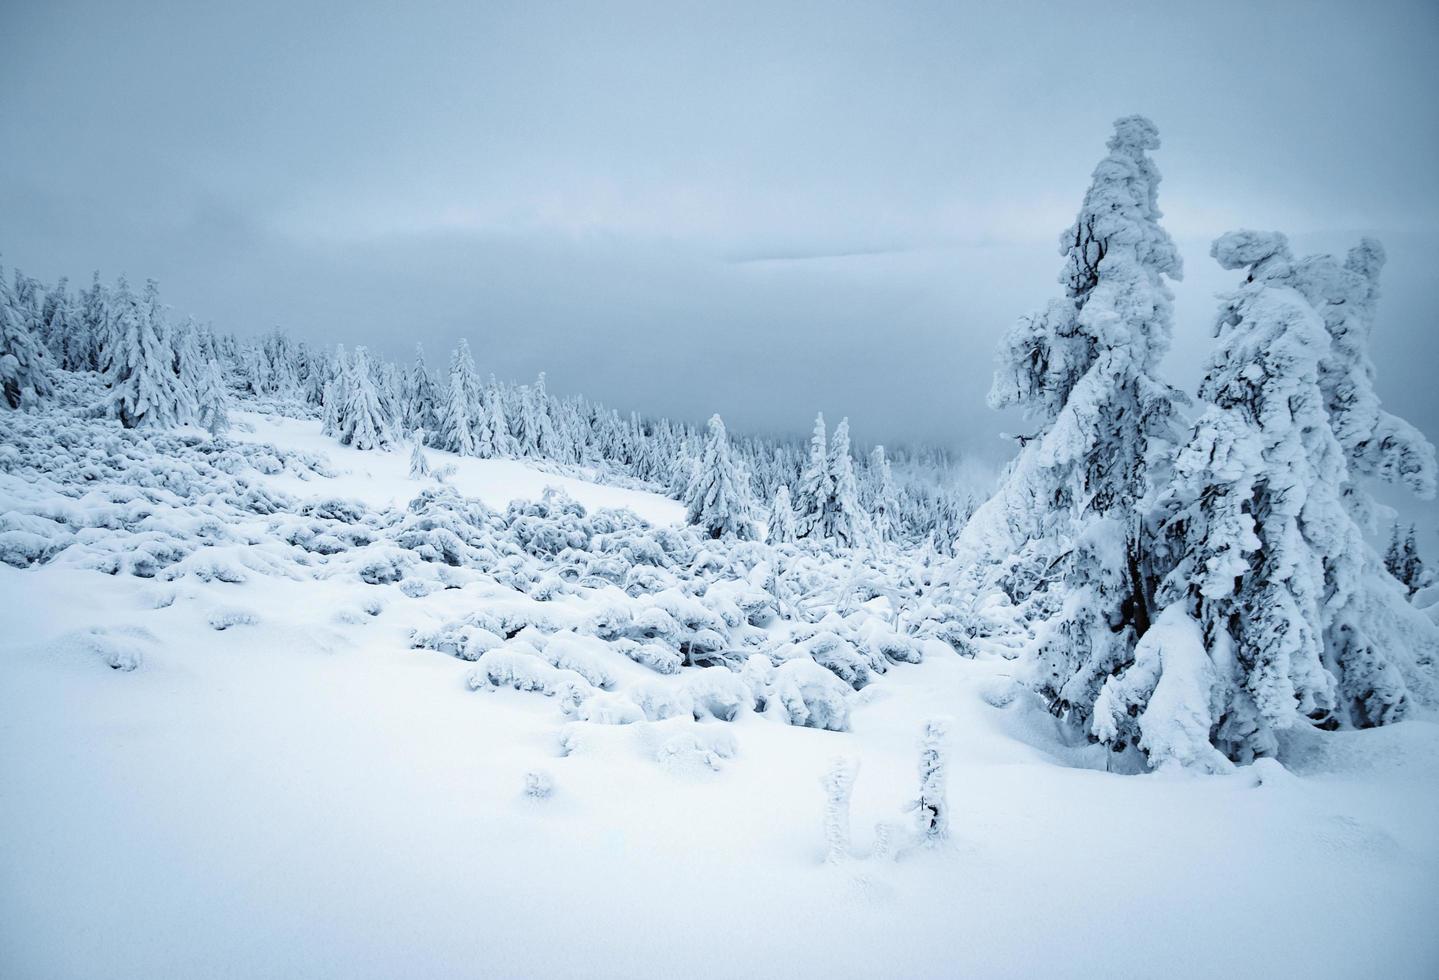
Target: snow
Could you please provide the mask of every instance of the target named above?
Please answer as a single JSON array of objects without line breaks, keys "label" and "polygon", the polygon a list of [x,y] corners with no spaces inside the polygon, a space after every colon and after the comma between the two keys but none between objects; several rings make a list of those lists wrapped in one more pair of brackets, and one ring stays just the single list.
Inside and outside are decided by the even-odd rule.
[{"label": "snow", "polygon": [[[1001,656],[964,657],[936,638],[897,644],[882,597],[796,630],[778,663],[751,656],[740,670],[672,665],[646,666],[637,624],[691,637],[760,635],[744,610],[764,571],[697,598],[671,586],[623,600],[614,586],[541,600],[438,563],[434,575],[366,585],[358,562],[420,560],[384,537],[324,573],[297,575],[271,548],[219,541],[180,559],[181,575],[105,574],[74,560],[0,569],[7,625],[0,644],[0,974],[19,977],[770,976],[1434,976],[1439,954],[1433,919],[1439,903],[1439,723],[1424,715],[1375,731],[1282,733],[1279,759],[1217,776],[1109,774],[1104,747],[1073,743]],[[277,464],[259,485],[341,515],[344,500],[403,510],[426,482],[408,478],[408,453],[356,452],[320,435],[318,423],[236,412],[237,438],[321,457],[319,469]],[[428,453],[457,467],[448,485],[497,509],[556,485],[587,507],[625,507],[660,525],[681,520],[680,505],[652,494],[600,486],[516,462]],[[906,848],[926,720],[944,718],[948,841],[931,848]],[[854,762],[845,860],[827,864],[825,775],[838,758]],[[1165,680],[1193,628],[1165,621]],[[464,638],[468,655],[415,644],[424,632]],[[146,510],[139,499],[106,503],[111,527]],[[827,566],[798,563],[790,576],[805,591]],[[539,680],[555,697],[512,689],[515,678]],[[778,710],[749,710],[755,688],[768,692]],[[71,520],[94,500],[51,508]],[[12,480],[0,514],[24,502]],[[368,517],[346,523],[352,534],[373,533]],[[259,533],[263,516],[234,531]]]},{"label": "snow", "polygon": [[[248,412],[233,412],[233,439],[258,443],[280,444],[301,451],[330,457],[340,475],[321,484],[290,477],[271,478],[267,483],[303,499],[329,495],[355,499],[375,507],[403,507],[417,492],[418,483],[409,476],[409,455],[404,452],[365,452],[337,445],[310,421]],[[454,465],[455,473],[444,481],[465,496],[478,498],[495,510],[503,510],[511,501],[539,499],[546,487],[555,486],[589,509],[628,508],[654,525],[683,523],[684,509],[680,503],[655,494],[604,486],[567,476],[548,473],[532,464],[512,459],[482,459],[429,450],[431,466]]]}]

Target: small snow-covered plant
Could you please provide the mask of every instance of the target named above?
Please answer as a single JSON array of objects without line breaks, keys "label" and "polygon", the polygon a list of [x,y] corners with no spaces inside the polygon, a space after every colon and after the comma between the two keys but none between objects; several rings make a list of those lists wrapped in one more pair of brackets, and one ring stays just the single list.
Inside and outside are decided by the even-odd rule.
[{"label": "small snow-covered plant", "polygon": [[826,849],[825,863],[832,864],[842,863],[849,855],[850,837],[850,804],[853,786],[858,766],[857,761],[838,755],[821,781],[826,795],[824,826]]},{"label": "small snow-covered plant", "polygon": [[933,845],[948,836],[948,806],[946,798],[947,766],[947,740],[948,726],[942,718],[932,718],[926,722],[922,737],[919,766],[920,786],[919,796],[910,806],[917,812],[917,828],[920,844]]},{"label": "small snow-covered plant", "polygon": [[525,788],[524,792],[526,797],[533,800],[542,800],[550,798],[554,791],[554,784],[553,777],[546,770],[533,770],[526,773],[525,778]]}]

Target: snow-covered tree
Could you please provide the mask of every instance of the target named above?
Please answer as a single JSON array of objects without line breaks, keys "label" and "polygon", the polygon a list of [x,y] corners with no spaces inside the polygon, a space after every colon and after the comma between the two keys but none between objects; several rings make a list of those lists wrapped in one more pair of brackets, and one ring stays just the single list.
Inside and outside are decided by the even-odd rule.
[{"label": "snow-covered tree", "polygon": [[1208,743],[1236,762],[1274,753],[1278,731],[1305,720],[1328,726],[1381,724],[1401,717],[1435,644],[1433,624],[1413,620],[1365,540],[1345,497],[1351,481],[1346,454],[1333,426],[1323,367],[1331,352],[1331,334],[1303,289],[1313,263],[1293,260],[1283,234],[1233,231],[1214,242],[1213,254],[1225,268],[1247,270],[1246,280],[1221,305],[1216,350],[1207,363],[1199,394],[1208,406],[1176,460],[1174,485],[1161,506],[1170,570],[1157,593],[1167,627],[1157,638],[1141,640],[1133,662],[1106,679],[1094,715],[1093,735],[1112,745],[1138,744],[1156,766],[1171,760],[1218,769]]},{"label": "snow-covered tree", "polygon": [[222,370],[218,361],[212,357],[206,361],[200,372],[196,394],[197,422],[216,438],[230,428],[229,414],[230,396],[224,383]]},{"label": "snow-covered tree", "polygon": [[1334,433],[1345,453],[1350,478],[1344,489],[1346,504],[1361,526],[1373,529],[1376,507],[1360,481],[1370,477],[1405,486],[1422,499],[1433,499],[1436,488],[1435,448],[1420,432],[1404,420],[1383,410],[1375,386],[1375,369],[1367,347],[1376,316],[1380,273],[1385,261],[1385,251],[1379,241],[1367,237],[1349,252],[1342,266],[1330,255],[1311,256],[1294,264],[1293,282],[1321,315],[1332,343],[1321,363],[1321,384]]},{"label": "snow-covered tree", "polygon": [[876,539],[883,543],[893,541],[897,532],[898,500],[890,463],[883,445],[875,445],[870,460],[870,502],[869,510]]},{"label": "snow-covered tree", "polygon": [[422,345],[416,344],[415,361],[405,378],[400,422],[407,429],[433,430],[437,426],[440,401],[434,382],[426,365]]},{"label": "snow-covered tree", "polygon": [[2,269],[0,269],[0,387],[6,405],[12,409],[32,407],[40,398],[47,396],[51,389],[49,360],[43,346],[28,326],[28,318],[19,310],[14,297],[6,286]]},{"label": "snow-covered tree", "polygon": [[504,393],[492,375],[486,390],[475,434],[476,454],[485,458],[499,458],[514,455],[515,449],[506,412]]},{"label": "snow-covered tree", "polygon": [[156,282],[149,280],[143,298],[135,298],[123,277],[119,280],[113,300],[114,323],[111,341],[103,367],[109,387],[109,412],[127,428],[174,426],[182,420],[182,394],[180,380],[175,370],[176,351],[168,340]]},{"label": "snow-covered tree", "polygon": [[709,420],[707,443],[685,494],[687,521],[712,538],[731,536],[743,540],[755,538],[755,529],[751,517],[751,503],[746,481],[731,455],[727,434],[721,417],[716,414]]},{"label": "snow-covered tree", "polygon": [[451,358],[448,382],[432,443],[435,447],[466,456],[476,456],[474,424],[475,400],[473,396],[477,386],[474,362],[466,339],[462,338]]},{"label": "snow-covered tree", "polygon": [[1141,514],[1158,480],[1153,469],[1177,439],[1174,417],[1182,395],[1159,378],[1158,365],[1170,342],[1172,296],[1164,279],[1179,279],[1182,265],[1172,241],[1161,225],[1156,193],[1160,177],[1148,152],[1159,147],[1158,131],[1149,120],[1136,116],[1119,119],[1074,223],[1061,236],[1063,298],[1052,301],[1044,311],[1021,319],[1004,340],[990,398],[994,408],[1019,407],[1036,426],[995,496],[975,513],[960,543],[973,563],[1010,562],[1009,575],[1024,583],[1015,598],[1044,589],[1052,598],[1040,608],[1054,613],[1041,629],[1036,685],[1056,713],[1083,727],[1104,678],[1130,662],[1135,641],[1149,625],[1149,595],[1155,578]]},{"label": "snow-covered tree", "polygon": [[775,493],[769,513],[765,541],[771,544],[792,544],[796,539],[795,517],[788,486],[782,484]]},{"label": "snow-covered tree", "polygon": [[859,547],[871,543],[872,535],[869,519],[861,507],[850,447],[848,418],[843,418],[836,427],[830,441],[827,462],[830,475],[831,497],[826,501],[821,522],[824,537],[831,538],[844,547]]},{"label": "snow-covered tree", "polygon": [[816,418],[810,445],[808,462],[801,476],[795,499],[797,538],[823,537],[826,505],[833,495],[833,483],[827,446],[827,428],[821,412]]},{"label": "snow-covered tree", "polygon": [[409,476],[413,479],[421,479],[431,475],[431,469],[427,459],[424,454],[424,430],[416,429],[412,439],[412,448],[409,465]]},{"label": "snow-covered tree", "polygon": [[339,387],[340,377],[324,383],[322,398],[322,434],[329,436],[337,436],[339,431],[339,414],[341,393],[343,389]]},{"label": "snow-covered tree", "polygon": [[387,449],[392,445],[391,422],[384,410],[377,392],[366,347],[357,346],[342,372],[336,426],[339,443],[363,450]]},{"label": "snow-covered tree", "polygon": [[1418,549],[1416,527],[1411,523],[1405,532],[1397,522],[1393,528],[1391,540],[1384,558],[1385,568],[1405,589],[1411,597],[1419,588],[1423,587],[1426,576],[1423,562]]}]

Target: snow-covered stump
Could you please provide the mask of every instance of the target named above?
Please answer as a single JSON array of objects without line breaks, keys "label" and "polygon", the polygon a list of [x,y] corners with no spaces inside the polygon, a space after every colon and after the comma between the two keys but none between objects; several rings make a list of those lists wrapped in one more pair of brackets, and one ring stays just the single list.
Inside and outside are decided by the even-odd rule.
[{"label": "snow-covered stump", "polygon": [[825,864],[836,865],[842,863],[849,857],[850,841],[850,804],[854,781],[858,766],[855,760],[845,757],[836,757],[822,780],[826,796],[824,819],[824,828],[826,847]]},{"label": "snow-covered stump", "polygon": [[910,805],[916,812],[918,842],[925,846],[931,846],[947,839],[949,818],[946,791],[948,761],[947,738],[948,727],[944,719],[934,718],[926,722],[922,737],[919,766],[920,784],[919,797]]}]

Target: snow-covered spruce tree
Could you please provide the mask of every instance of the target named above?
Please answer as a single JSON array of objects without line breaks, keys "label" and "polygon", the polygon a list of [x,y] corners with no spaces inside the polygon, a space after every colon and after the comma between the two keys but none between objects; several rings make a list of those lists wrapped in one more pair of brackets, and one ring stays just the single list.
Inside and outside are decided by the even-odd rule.
[{"label": "snow-covered spruce tree", "polygon": [[78,331],[64,344],[62,352],[62,368],[73,371],[100,371],[103,361],[103,352],[110,342],[112,325],[108,294],[97,270],[93,276],[92,287],[80,294]]},{"label": "snow-covered spruce tree", "polygon": [[110,348],[105,351],[106,361],[103,367],[109,388],[108,411],[127,428],[175,426],[181,419],[180,379],[174,370],[176,354],[167,337],[156,282],[149,280],[144,298],[135,298],[122,276],[113,298],[114,325]]},{"label": "snow-covered spruce tree", "polygon": [[808,462],[802,473],[795,496],[796,520],[796,533],[798,538],[822,537],[824,533],[823,525],[826,505],[833,495],[833,484],[827,446],[827,428],[821,412],[816,418],[810,445]]},{"label": "snow-covered spruce tree", "polygon": [[1372,498],[1359,482],[1369,477],[1404,485],[1422,499],[1433,499],[1436,489],[1435,449],[1431,443],[1409,423],[1383,410],[1375,387],[1375,369],[1368,350],[1379,294],[1378,279],[1385,261],[1385,250],[1376,239],[1366,238],[1350,251],[1342,266],[1330,255],[1310,256],[1295,264],[1295,284],[1320,314],[1332,341],[1321,363],[1321,384],[1334,433],[1345,453],[1350,479],[1344,490],[1346,504],[1361,526],[1373,531],[1376,509]]},{"label": "snow-covered spruce tree", "polygon": [[897,492],[893,480],[892,470],[883,445],[876,445],[871,455],[869,476],[870,488],[870,503],[869,508],[875,537],[879,542],[886,543],[894,540],[897,532],[898,508]]},{"label": "snow-covered spruce tree", "polygon": [[475,367],[467,341],[462,338],[451,358],[448,382],[438,420],[438,429],[433,435],[432,446],[463,456],[476,456],[474,425],[475,402],[472,396],[477,387]]},{"label": "snow-covered spruce tree", "polygon": [[782,484],[775,493],[769,513],[765,539],[766,543],[777,545],[784,544],[791,544],[796,540],[795,517],[788,486]]},{"label": "snow-covered spruce tree", "polygon": [[995,408],[1019,407],[1036,425],[995,496],[975,513],[961,537],[960,550],[977,566],[997,565],[1017,553],[1024,568],[1009,572],[1021,585],[1011,594],[1018,602],[1039,591],[1049,598],[1036,607],[1050,616],[1039,630],[1035,685],[1055,713],[1083,729],[1104,679],[1130,662],[1135,641],[1149,625],[1149,595],[1154,579],[1141,511],[1158,481],[1152,469],[1176,441],[1175,414],[1183,395],[1158,378],[1157,367],[1170,342],[1172,297],[1164,278],[1179,279],[1181,263],[1171,238],[1159,224],[1158,173],[1148,153],[1160,146],[1156,126],[1141,116],[1119,119],[1074,224],[1061,235],[1063,298],[1052,301],[1044,311],[1021,319],[1004,340],[989,401]]},{"label": "snow-covered spruce tree", "polygon": [[484,401],[475,433],[476,454],[485,458],[499,458],[514,455],[515,447],[510,431],[503,391],[491,375],[484,397]]},{"label": "snow-covered spruce tree", "polygon": [[0,269],[0,388],[6,406],[12,409],[31,407],[51,392],[50,368],[44,347],[29,328],[27,319],[16,307],[14,296],[6,286],[2,269]]},{"label": "snow-covered spruce tree", "polygon": [[861,547],[872,543],[872,531],[868,516],[861,507],[857,482],[851,458],[848,419],[844,417],[835,429],[829,445],[828,464],[830,476],[831,496],[826,503],[822,521],[823,535],[846,547]]},{"label": "snow-covered spruce tree", "polygon": [[426,364],[422,346],[416,343],[415,360],[405,378],[401,417],[401,424],[408,430],[434,430],[438,421],[439,400],[435,385]]},{"label": "snow-covered spruce tree", "polygon": [[412,448],[409,465],[409,476],[413,479],[422,479],[430,476],[432,471],[423,450],[425,435],[423,429],[415,429],[412,440]]},{"label": "snow-covered spruce tree", "polygon": [[341,388],[336,423],[338,442],[361,450],[387,449],[392,445],[391,424],[380,401],[366,348],[358,346],[342,371]]},{"label": "snow-covered spruce tree", "polygon": [[1418,549],[1416,526],[1411,523],[1405,533],[1397,522],[1393,528],[1390,544],[1384,558],[1385,569],[1405,588],[1406,593],[1411,596],[1426,584],[1426,571]]},{"label": "snow-covered spruce tree", "polygon": [[206,361],[200,372],[198,386],[196,393],[197,423],[203,427],[214,437],[218,437],[230,428],[229,412],[230,396],[223,379],[223,372],[218,361],[212,357]]},{"label": "snow-covered spruce tree", "polygon": [[338,435],[339,427],[339,408],[343,390],[340,386],[342,377],[338,376],[334,379],[326,382],[323,389],[322,402],[323,409],[322,416],[322,434],[333,437]]},{"label": "snow-covered spruce tree", "polygon": [[912,805],[916,815],[918,837],[921,843],[930,845],[940,842],[948,836],[949,817],[946,791],[948,763],[947,739],[948,733],[946,722],[934,717],[926,722],[922,737],[919,764],[920,787],[918,796]]},{"label": "snow-covered spruce tree", "polygon": [[850,846],[850,803],[858,762],[845,757],[835,757],[821,782],[825,792],[824,829],[826,848],[825,862],[829,864],[838,864],[849,858]]},{"label": "snow-covered spruce tree", "polygon": [[1218,348],[1207,363],[1199,394],[1209,405],[1177,459],[1175,481],[1163,503],[1165,547],[1173,563],[1155,598],[1164,609],[1157,628],[1139,642],[1133,663],[1106,682],[1094,712],[1093,735],[1113,745],[1135,742],[1153,765],[1179,764],[1217,769],[1228,759],[1242,762],[1276,752],[1277,732],[1305,720],[1326,727],[1381,724],[1401,717],[1411,700],[1411,688],[1427,689],[1434,641],[1432,624],[1415,625],[1369,549],[1344,497],[1351,480],[1344,449],[1335,433],[1322,375],[1331,335],[1302,289],[1310,262],[1296,263],[1280,233],[1232,232],[1216,241],[1212,253],[1226,269],[1248,269],[1246,281],[1224,300],[1217,326]]},{"label": "snow-covered spruce tree", "polygon": [[755,528],[751,518],[751,504],[746,480],[731,455],[727,434],[720,416],[716,414],[709,419],[707,443],[684,496],[687,521],[712,538],[731,537],[751,541],[755,536]]}]

